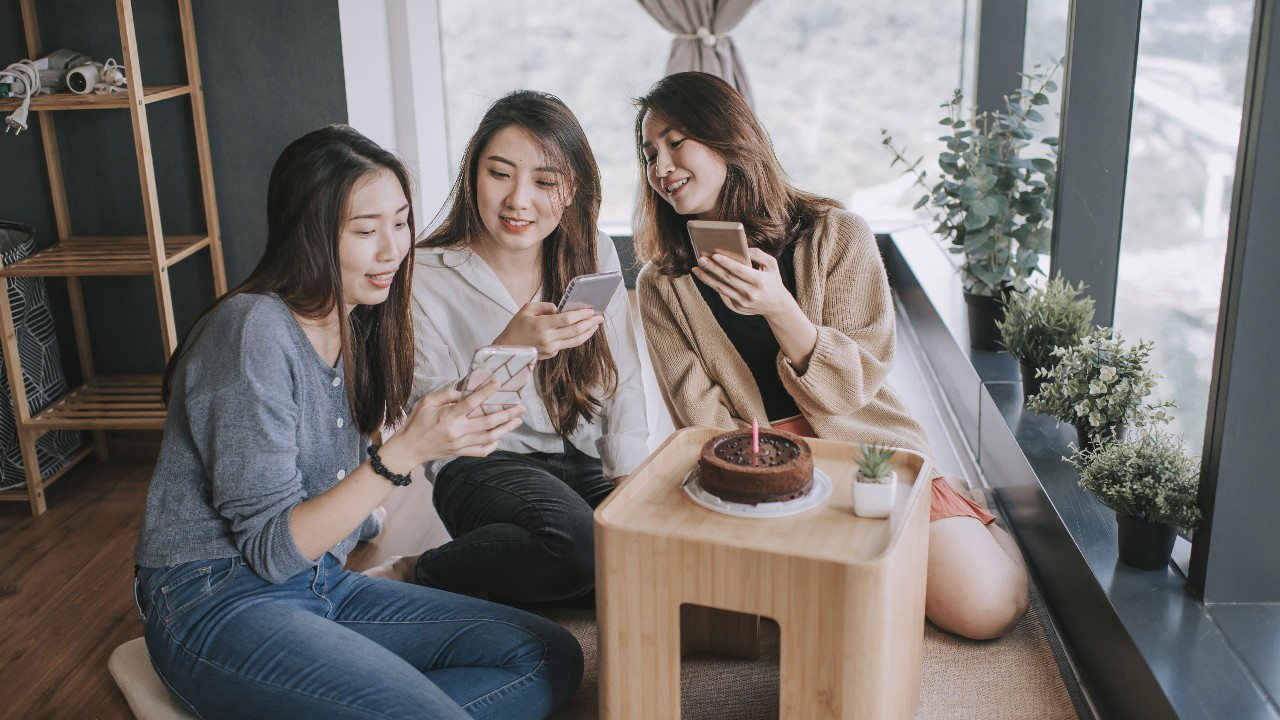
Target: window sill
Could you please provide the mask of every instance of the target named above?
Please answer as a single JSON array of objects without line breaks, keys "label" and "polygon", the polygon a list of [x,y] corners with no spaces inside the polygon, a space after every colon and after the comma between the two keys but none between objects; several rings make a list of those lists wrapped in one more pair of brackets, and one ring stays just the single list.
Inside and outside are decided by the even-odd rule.
[{"label": "window sill", "polygon": [[[1079,486],[1074,468],[1062,460],[1074,438],[1074,429],[1023,409],[1018,364],[1008,354],[969,349],[966,317],[958,280],[945,254],[923,230],[908,230],[879,238],[894,289],[978,467],[1024,551],[1083,687],[1101,717],[1280,718],[1276,703],[1260,680],[1273,674],[1280,661],[1264,649],[1280,646],[1280,624],[1275,606],[1237,610],[1206,608],[1186,591],[1182,574],[1171,567],[1163,572],[1140,572],[1117,562],[1115,515]],[[1174,549],[1185,558],[1188,546]]]}]

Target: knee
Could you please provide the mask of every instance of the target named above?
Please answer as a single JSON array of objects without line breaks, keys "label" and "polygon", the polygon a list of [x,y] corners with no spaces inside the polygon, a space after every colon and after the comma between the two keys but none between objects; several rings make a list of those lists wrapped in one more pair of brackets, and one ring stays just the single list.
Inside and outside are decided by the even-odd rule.
[{"label": "knee", "polygon": [[986,640],[999,638],[1009,633],[1023,617],[1028,607],[1028,585],[1025,571],[1014,574],[1011,570],[1002,577],[985,573],[970,577],[964,582],[951,583],[944,587],[936,587],[930,582],[927,590],[926,609],[928,618],[942,629],[973,640]]},{"label": "knee", "polygon": [[556,570],[552,573],[556,585],[563,590],[564,595],[574,595],[593,587],[595,575],[594,535],[591,517],[588,513],[585,518],[571,518],[559,528],[552,529],[547,535],[546,547],[553,557]]}]

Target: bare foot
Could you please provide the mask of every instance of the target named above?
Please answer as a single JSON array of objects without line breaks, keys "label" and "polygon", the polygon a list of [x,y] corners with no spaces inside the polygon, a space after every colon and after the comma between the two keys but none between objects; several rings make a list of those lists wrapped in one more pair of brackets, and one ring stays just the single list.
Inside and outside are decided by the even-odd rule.
[{"label": "bare foot", "polygon": [[373,577],[383,577],[403,582],[414,583],[414,569],[420,556],[406,556],[390,556],[381,564],[363,571],[366,576]]}]

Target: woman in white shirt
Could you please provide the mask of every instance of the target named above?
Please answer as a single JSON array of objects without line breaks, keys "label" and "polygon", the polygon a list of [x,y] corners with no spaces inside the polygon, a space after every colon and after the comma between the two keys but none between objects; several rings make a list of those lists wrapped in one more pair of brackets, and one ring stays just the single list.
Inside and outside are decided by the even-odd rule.
[{"label": "woman in white shirt", "polygon": [[594,585],[593,509],[646,457],[648,432],[638,354],[626,292],[616,292],[602,317],[589,308],[556,313],[556,304],[574,276],[621,269],[613,242],[596,228],[601,196],[599,173],[585,133],[571,111],[556,96],[519,90],[498,100],[487,112],[467,148],[444,223],[419,244],[413,286],[415,329],[415,397],[458,381],[468,372],[474,350],[487,344],[536,346],[539,357],[533,379],[519,395],[526,410],[521,427],[500,439],[498,450],[486,458],[444,458],[426,467],[434,479],[433,504],[454,540],[398,564],[408,580],[433,587],[521,602],[590,598]]}]

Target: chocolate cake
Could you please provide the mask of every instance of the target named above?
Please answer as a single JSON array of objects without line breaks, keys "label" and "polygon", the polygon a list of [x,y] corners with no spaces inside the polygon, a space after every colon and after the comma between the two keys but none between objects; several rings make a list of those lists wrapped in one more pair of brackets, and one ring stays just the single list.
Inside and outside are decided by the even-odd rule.
[{"label": "chocolate cake", "polygon": [[762,429],[759,433],[759,453],[752,453],[752,432],[739,430],[717,435],[704,444],[698,466],[700,484],[704,490],[728,502],[751,504],[779,502],[798,498],[808,493],[813,483],[813,461],[810,449],[801,437],[784,431]]}]

